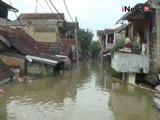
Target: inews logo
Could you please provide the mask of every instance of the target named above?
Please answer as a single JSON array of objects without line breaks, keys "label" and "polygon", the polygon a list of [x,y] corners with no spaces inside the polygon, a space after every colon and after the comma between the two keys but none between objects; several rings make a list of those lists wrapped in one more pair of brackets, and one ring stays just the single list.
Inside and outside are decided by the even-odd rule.
[{"label": "inews logo", "polygon": [[134,7],[126,6],[122,6],[122,12],[146,12],[150,11],[150,7],[149,6],[139,7]]}]

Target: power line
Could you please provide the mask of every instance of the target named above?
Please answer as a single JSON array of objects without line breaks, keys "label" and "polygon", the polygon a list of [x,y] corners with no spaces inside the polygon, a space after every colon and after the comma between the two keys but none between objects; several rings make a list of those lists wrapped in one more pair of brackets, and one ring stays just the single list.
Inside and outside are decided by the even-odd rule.
[{"label": "power line", "polygon": [[44,11],[45,13],[46,11],[46,10],[38,0],[35,1],[39,4],[39,5]]},{"label": "power line", "polygon": [[49,1],[58,14],[63,18],[63,17],[59,12],[58,10],[55,6],[51,0],[49,0]]},{"label": "power line", "polygon": [[47,1],[48,0],[45,0],[46,3],[51,12],[52,14],[53,12]]},{"label": "power line", "polygon": [[[47,1],[48,0],[45,0],[46,3],[52,14],[54,14],[53,10],[52,10]],[[57,19],[58,21],[58,18],[55,14],[55,16]],[[53,24],[57,26],[59,25],[57,24]]]},{"label": "power line", "polygon": [[68,8],[66,3],[65,0],[63,0],[65,6],[69,16],[72,22],[74,22],[72,18]]},{"label": "power line", "polygon": [[[15,11],[14,12],[14,13],[20,25],[24,31],[25,31],[25,30],[22,24],[17,15]],[[10,5],[12,6],[11,0],[9,0]]]}]

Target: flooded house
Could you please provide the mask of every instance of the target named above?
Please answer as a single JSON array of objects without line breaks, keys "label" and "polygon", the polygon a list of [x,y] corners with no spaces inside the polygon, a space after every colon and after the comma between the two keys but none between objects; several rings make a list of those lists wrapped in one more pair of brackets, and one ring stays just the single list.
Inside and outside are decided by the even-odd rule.
[{"label": "flooded house", "polygon": [[[1,12],[0,17],[0,24],[1,26],[5,26],[8,20],[8,15],[11,10],[11,12],[15,12],[19,11],[15,8],[0,0],[0,14]],[[2,61],[0,56],[0,85],[8,82],[12,80],[12,78],[14,75],[14,74],[9,67],[10,66],[8,66],[3,62]],[[1,42],[0,40],[0,52],[3,51],[4,47],[5,47]],[[1,35],[0,37],[1,39]]]},{"label": "flooded house", "polygon": [[132,8],[143,8],[143,11],[129,12],[128,12],[117,21],[116,24],[123,21],[128,21],[129,25],[125,31],[125,38],[129,38],[130,40],[130,47],[126,47],[123,49],[115,51],[112,60],[112,68],[118,72],[122,72],[122,79],[134,84],[137,76],[137,73],[143,73],[147,75],[150,74],[154,74],[158,72],[159,68],[159,40],[160,37],[159,32],[160,25],[159,23],[160,17],[159,19],[160,14],[159,9],[151,5],[149,1],[145,2],[147,3],[141,3],[137,4]]},{"label": "flooded house", "polygon": [[101,47],[101,51],[103,58],[102,56],[103,61],[108,61],[110,63],[111,60],[109,59],[111,58],[109,50],[114,46],[114,30],[112,29],[106,29],[104,30],[99,30],[97,31],[97,35],[100,41]]},{"label": "flooded house", "polygon": [[114,41],[114,30],[112,29],[107,29],[103,30],[99,30],[97,31],[97,35],[99,38],[101,45],[102,52],[103,51],[107,50],[105,49],[110,49],[114,44],[113,45]]},{"label": "flooded house", "polygon": [[[8,22],[7,25],[24,29],[24,30],[38,42],[40,42],[44,43],[44,47],[46,46],[45,44],[51,44],[51,47],[55,42],[58,46],[59,42],[61,46],[62,43],[63,44],[71,47],[71,49],[75,57],[75,49],[76,47],[75,42],[76,44],[75,35],[75,30],[76,26],[79,26],[74,22],[67,22],[65,19],[64,13],[22,13],[16,20]],[[41,47],[43,45],[42,43]],[[57,51],[59,50],[58,48]],[[59,48],[61,48],[60,46]]]},{"label": "flooded house", "polygon": [[6,64],[11,67],[14,72],[16,72],[18,68],[19,70],[17,76],[22,75],[44,76],[46,76],[50,75],[54,73],[54,67],[59,64],[62,63],[64,63],[64,61],[55,56],[47,56],[45,52],[43,52],[39,49],[35,39],[34,39],[26,33],[26,32],[19,28],[5,27],[0,27],[0,36],[1,36],[0,40],[2,44],[4,47],[2,51],[0,53],[1,60]]}]

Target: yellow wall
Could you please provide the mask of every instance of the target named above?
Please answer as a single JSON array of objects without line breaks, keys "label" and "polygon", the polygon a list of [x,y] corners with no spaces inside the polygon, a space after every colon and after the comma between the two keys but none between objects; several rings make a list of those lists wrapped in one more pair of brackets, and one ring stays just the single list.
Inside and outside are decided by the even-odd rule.
[{"label": "yellow wall", "polygon": [[44,42],[57,42],[58,38],[59,40],[58,32],[58,28],[56,26],[52,26],[52,28],[56,30],[52,31],[45,31],[45,29],[42,33],[41,31],[36,31],[34,26],[29,26],[31,27],[25,27],[25,31],[37,41]]}]

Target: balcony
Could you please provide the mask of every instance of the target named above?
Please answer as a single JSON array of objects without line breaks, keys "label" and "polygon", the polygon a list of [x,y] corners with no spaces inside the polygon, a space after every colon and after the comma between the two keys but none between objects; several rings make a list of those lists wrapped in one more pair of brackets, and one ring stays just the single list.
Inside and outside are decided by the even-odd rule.
[{"label": "balcony", "polygon": [[112,62],[111,60],[112,64],[111,65],[113,69],[114,69],[118,72],[127,73],[149,73],[149,67],[150,69],[149,62],[150,64],[149,59],[149,55],[138,54],[134,53],[129,53],[119,52],[115,52],[112,58]]}]

